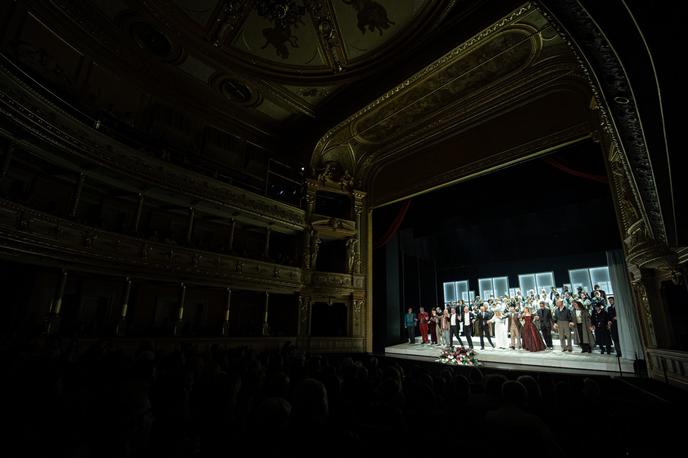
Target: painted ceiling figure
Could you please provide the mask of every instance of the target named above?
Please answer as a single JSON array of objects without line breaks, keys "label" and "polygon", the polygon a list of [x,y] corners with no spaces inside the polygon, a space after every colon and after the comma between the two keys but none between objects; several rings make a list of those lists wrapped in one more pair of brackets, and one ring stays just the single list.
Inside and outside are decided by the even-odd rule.
[{"label": "painted ceiling figure", "polygon": [[379,3],[369,0],[344,0],[345,4],[350,5],[357,11],[358,27],[363,34],[365,34],[366,29],[371,32],[377,30],[381,37],[383,33],[383,29],[387,29],[392,25],[396,24],[388,18],[388,14],[385,8]]}]

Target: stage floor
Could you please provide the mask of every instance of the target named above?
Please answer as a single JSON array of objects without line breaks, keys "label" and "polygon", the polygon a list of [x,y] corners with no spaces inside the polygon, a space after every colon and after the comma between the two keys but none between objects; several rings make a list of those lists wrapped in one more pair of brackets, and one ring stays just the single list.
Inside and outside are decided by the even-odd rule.
[{"label": "stage floor", "polygon": [[[485,367],[491,367],[505,369],[528,370],[534,371],[568,373],[597,373],[604,372],[608,373],[625,374],[633,374],[633,361],[608,355],[602,355],[598,352],[588,353],[582,353],[579,347],[574,347],[573,352],[562,352],[559,345],[555,342],[555,349],[532,353],[525,350],[493,349],[487,345],[485,350],[480,350],[479,340],[474,339],[474,346],[479,362]],[[385,348],[385,354],[389,356],[428,361],[437,359],[443,348],[437,345],[404,343]]]}]

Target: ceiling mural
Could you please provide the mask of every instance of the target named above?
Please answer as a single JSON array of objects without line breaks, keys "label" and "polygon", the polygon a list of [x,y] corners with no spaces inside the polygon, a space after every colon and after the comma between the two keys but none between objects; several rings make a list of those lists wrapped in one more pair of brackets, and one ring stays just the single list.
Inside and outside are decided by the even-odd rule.
[{"label": "ceiling mural", "polygon": [[305,13],[296,13],[286,22],[274,21],[270,15],[261,14],[260,10],[252,11],[232,43],[233,48],[262,59],[279,63],[286,62],[290,65],[322,67],[328,65],[318,42],[318,34],[311,20]]},{"label": "ceiling mural", "polygon": [[358,58],[363,58],[368,53],[375,51],[394,39],[396,35],[406,28],[421,11],[427,2],[423,0],[398,1],[394,0],[382,0],[378,2],[366,0],[344,0],[332,2],[342,36],[342,40],[347,59],[352,61]]},{"label": "ceiling mural", "polygon": [[313,121],[330,117],[343,117],[357,109],[332,102],[354,103],[365,92],[386,90],[390,83],[383,81],[398,74],[397,67],[406,66],[409,58],[422,60],[421,48],[430,44],[443,46],[442,34],[454,36],[459,27],[485,0],[314,0],[158,0],[154,1],[94,0],[87,2],[66,2],[62,0],[36,0],[36,5],[49,11],[52,26],[57,30],[80,29],[92,39],[89,53],[116,73],[126,76],[148,93],[170,100],[170,94],[177,95],[212,118],[226,113],[226,120],[237,121],[243,126],[257,126],[254,134],[269,137],[266,141],[285,135],[314,135]]}]

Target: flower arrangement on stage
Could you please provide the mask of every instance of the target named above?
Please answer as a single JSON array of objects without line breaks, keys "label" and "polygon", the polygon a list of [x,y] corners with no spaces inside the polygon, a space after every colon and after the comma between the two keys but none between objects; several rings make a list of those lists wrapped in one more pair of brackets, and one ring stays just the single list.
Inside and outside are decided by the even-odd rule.
[{"label": "flower arrangement on stage", "polygon": [[477,353],[472,349],[468,349],[461,347],[453,349],[444,349],[439,357],[436,361],[445,364],[460,366],[479,366],[480,364],[477,358]]}]

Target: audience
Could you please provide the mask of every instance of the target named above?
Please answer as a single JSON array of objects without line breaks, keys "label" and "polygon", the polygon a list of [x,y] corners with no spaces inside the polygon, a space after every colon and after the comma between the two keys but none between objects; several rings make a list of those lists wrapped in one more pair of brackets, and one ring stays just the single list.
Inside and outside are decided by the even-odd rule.
[{"label": "audience", "polygon": [[[54,337],[0,346],[4,363],[5,403],[3,411],[10,424],[5,449],[22,451],[15,456],[49,455],[71,457],[193,457],[230,456],[241,449],[263,456],[329,455],[354,456],[382,447],[389,456],[446,451],[477,452],[491,457],[503,453],[565,457],[568,452],[596,457],[596,450],[612,456],[653,450],[652,436],[671,422],[663,409],[671,408],[649,396],[643,400],[615,379],[562,374],[527,375],[520,372],[470,367],[458,367],[366,355],[348,356],[306,354],[289,345],[268,352],[215,345],[203,351],[194,345],[180,345],[173,351],[161,351],[145,341],[137,351],[126,352],[112,342],[92,343],[82,349],[77,341],[66,342]],[[642,408],[654,409],[651,425],[644,424],[646,440],[627,434],[625,425],[647,420]],[[614,440],[596,445],[586,432],[595,430],[608,439],[628,435],[628,444]]]}]

